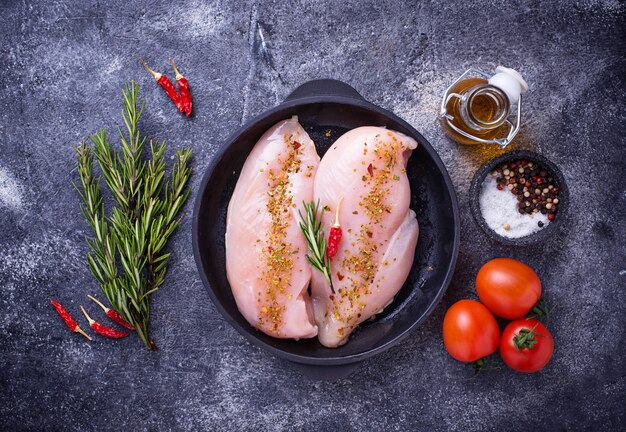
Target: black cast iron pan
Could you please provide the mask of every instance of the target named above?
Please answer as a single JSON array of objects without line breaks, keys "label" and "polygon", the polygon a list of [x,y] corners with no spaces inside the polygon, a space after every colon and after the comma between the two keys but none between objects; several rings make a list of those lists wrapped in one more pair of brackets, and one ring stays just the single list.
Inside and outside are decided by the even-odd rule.
[{"label": "black cast iron pan", "polygon": [[[226,141],[205,172],[196,198],[193,219],[193,240],[194,254],[200,275],[216,307],[229,323],[233,326],[253,344],[294,363],[306,374],[318,378],[334,378],[346,376],[356,368],[359,362],[394,346],[422,323],[435,307],[443,295],[451,279],[457,258],[460,232],[458,205],[450,178],[441,160],[427,141],[410,125],[390,112],[368,102],[354,89],[345,83],[334,80],[316,80],[305,83],[292,92],[283,103],[251,120]],[[334,349],[325,348],[315,339],[295,341],[272,338],[250,326],[238,310],[226,277],[225,262],[225,228],[227,207],[242,167],[253,146],[264,132],[276,123],[297,114],[301,123],[314,141],[321,157],[340,135],[353,128],[366,125],[383,126],[406,134],[416,139],[419,145],[410,158],[407,169],[411,188],[411,208],[416,211],[420,229],[420,234],[413,267],[407,280],[391,305],[373,320],[362,324],[353,334],[344,346]]]}]

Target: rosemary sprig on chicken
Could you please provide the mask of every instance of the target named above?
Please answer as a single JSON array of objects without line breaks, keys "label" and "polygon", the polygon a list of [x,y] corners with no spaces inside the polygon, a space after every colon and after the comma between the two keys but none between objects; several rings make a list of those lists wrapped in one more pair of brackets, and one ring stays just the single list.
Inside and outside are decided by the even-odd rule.
[{"label": "rosemary sprig on chicken", "polygon": [[309,251],[311,255],[307,254],[306,258],[311,265],[317,270],[323,273],[329,284],[332,292],[335,293],[332,283],[330,272],[330,260],[327,255],[327,241],[323,229],[323,223],[320,215],[318,218],[319,208],[319,200],[316,202],[312,201],[309,203],[303,202],[306,217],[305,218],[299,210],[300,220],[299,224],[307,243]]},{"label": "rosemary sprig on chicken", "polygon": [[[107,299],[123,318],[134,326],[138,335],[149,349],[156,351],[157,347],[150,336],[148,326],[150,309],[149,298],[164,282],[169,254],[164,252],[167,241],[180,222],[178,215],[189,195],[189,190],[186,186],[191,174],[190,162],[191,150],[183,147],[176,152],[176,160],[169,180],[165,180],[165,143],[150,142],[150,160],[141,159],[146,138],[139,133],[138,124],[144,105],[137,106],[138,85],[133,82],[123,90],[124,107],[122,115],[126,128],[126,135],[120,127],[121,153],[114,149],[104,129],[88,137],[94,148],[84,143],[75,147],[78,171],[82,187],[74,185],[83,200],[81,211],[92,229],[95,237],[85,239],[91,249],[87,256],[89,267]],[[117,205],[112,208],[110,215],[106,217],[100,186],[103,177]],[[101,177],[96,177],[93,171],[94,157],[102,173]]]}]

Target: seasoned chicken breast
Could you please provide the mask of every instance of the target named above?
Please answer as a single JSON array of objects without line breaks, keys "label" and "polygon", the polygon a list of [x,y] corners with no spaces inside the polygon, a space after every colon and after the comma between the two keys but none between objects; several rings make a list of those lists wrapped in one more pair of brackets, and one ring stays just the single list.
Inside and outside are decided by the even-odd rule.
[{"label": "seasoned chicken breast", "polygon": [[409,157],[417,142],[406,135],[378,127],[361,127],[347,132],[334,143],[322,159],[315,178],[314,197],[325,209],[322,218],[327,236],[334,221],[337,208],[343,234],[337,253],[331,261],[331,272],[334,295],[324,276],[318,271],[313,271],[312,294],[319,340],[326,347],[336,347],[345,343],[351,333],[358,325],[383,309],[391,302],[407,278],[412,265],[419,232],[415,213],[410,208],[410,187],[405,168]]},{"label": "seasoned chicken breast", "polygon": [[310,202],[313,197],[313,183],[319,160],[313,141],[298,122],[297,116],[280,122],[267,131],[259,140],[246,160],[228,207],[226,234],[226,262],[227,276],[239,310],[250,324],[269,335],[280,338],[313,338],[317,333],[310,296],[307,291],[310,282],[312,270],[306,259],[307,245],[298,223],[298,211],[302,206],[303,201]]}]

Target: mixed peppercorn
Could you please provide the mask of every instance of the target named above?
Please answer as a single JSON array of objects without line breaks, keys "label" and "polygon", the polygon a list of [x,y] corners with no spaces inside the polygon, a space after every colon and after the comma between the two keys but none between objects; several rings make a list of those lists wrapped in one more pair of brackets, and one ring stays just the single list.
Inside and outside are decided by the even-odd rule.
[{"label": "mixed peppercorn", "polygon": [[[553,175],[546,167],[539,163],[525,160],[519,160],[500,165],[496,169],[492,171],[492,175],[496,177],[497,187],[500,190],[508,190],[512,193],[517,196],[518,208],[519,213],[524,214],[541,213],[547,216],[548,220],[553,221],[558,210],[559,204],[559,199],[558,197],[559,189]],[[543,222],[538,222],[539,226],[543,226]]]}]

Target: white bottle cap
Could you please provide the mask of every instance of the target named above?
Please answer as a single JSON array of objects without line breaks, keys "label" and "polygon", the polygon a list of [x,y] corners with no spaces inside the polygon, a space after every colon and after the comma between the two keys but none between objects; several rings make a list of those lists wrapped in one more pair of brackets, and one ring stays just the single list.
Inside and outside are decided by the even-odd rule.
[{"label": "white bottle cap", "polygon": [[517,104],[520,95],[528,91],[529,88],[527,83],[518,72],[513,69],[500,66],[496,67],[496,74],[491,77],[488,82],[492,85],[501,89],[507,94],[511,105]]}]

